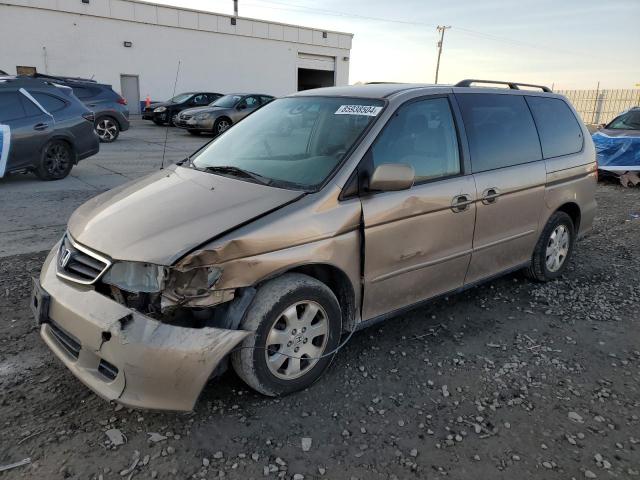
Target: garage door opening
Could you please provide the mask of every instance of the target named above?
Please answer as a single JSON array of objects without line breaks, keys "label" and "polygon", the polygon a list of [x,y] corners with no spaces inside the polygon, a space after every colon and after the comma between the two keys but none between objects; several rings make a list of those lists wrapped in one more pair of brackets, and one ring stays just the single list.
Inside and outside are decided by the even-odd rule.
[{"label": "garage door opening", "polygon": [[300,68],[298,70],[298,91],[324,87],[328,87],[335,86],[334,71],[316,70]]}]

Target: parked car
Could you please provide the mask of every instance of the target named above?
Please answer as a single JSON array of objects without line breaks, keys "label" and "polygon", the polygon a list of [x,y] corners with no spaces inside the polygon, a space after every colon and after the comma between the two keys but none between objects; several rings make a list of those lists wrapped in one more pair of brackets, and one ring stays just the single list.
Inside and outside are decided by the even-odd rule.
[{"label": "parked car", "polygon": [[190,411],[211,374],[223,370],[226,357],[246,384],[266,395],[283,395],[308,387],[320,377],[344,342],[340,337],[441,295],[448,295],[520,268],[536,281],[554,280],[565,272],[577,239],[591,228],[595,212],[596,165],[594,147],[587,130],[567,100],[543,87],[538,91],[520,89],[521,84],[508,83],[511,89],[474,87],[474,81],[464,81],[455,86],[369,85],[309,90],[270,102],[180,163],[88,201],[71,216],[66,234],[48,255],[33,294],[34,311],[45,342],[71,371],[102,397],[134,407]]},{"label": "parked car", "polygon": [[637,177],[640,172],[640,107],[634,107],[622,113],[606,124],[593,134],[592,138],[595,144],[599,169],[603,176],[609,176],[619,178],[623,184],[627,186],[627,177],[630,173],[637,184]]},{"label": "parked car", "polygon": [[229,128],[234,124],[257,109],[273,100],[273,96],[261,94],[236,93],[223,96],[219,98],[207,106],[187,109],[179,113],[174,124],[175,126],[186,129],[190,133],[196,135],[204,132],[213,133],[217,135],[223,132]]},{"label": "parked car", "polygon": [[32,171],[42,180],[58,180],[66,177],[77,162],[97,153],[99,149],[99,139],[93,128],[94,114],[76,98],[70,88],[54,84],[48,81],[26,77],[1,76],[0,81],[0,126],[2,130],[2,142],[0,142],[0,177],[7,173],[21,173]]},{"label": "parked car", "polygon": [[126,100],[112,89],[111,85],[98,83],[93,80],[87,79],[36,74],[35,77],[49,80],[72,88],[74,93],[95,115],[95,128],[101,142],[108,143],[115,141],[121,132],[130,129],[129,114]]},{"label": "parked car", "polygon": [[208,105],[224,95],[219,93],[203,92],[190,92],[177,95],[165,102],[154,103],[144,108],[142,116],[143,119],[151,120],[158,125],[168,124],[173,125],[176,119],[177,114],[188,108]]}]

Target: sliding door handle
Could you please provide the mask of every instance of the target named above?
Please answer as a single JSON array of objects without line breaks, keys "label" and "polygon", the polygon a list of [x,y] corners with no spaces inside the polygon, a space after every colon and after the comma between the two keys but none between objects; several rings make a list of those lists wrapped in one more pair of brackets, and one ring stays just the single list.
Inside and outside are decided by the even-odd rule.
[{"label": "sliding door handle", "polygon": [[494,204],[501,195],[500,191],[497,188],[493,187],[485,190],[484,191],[481,198],[483,204],[486,205]]},{"label": "sliding door handle", "polygon": [[468,209],[470,204],[474,203],[470,195],[465,194],[461,194],[456,196],[452,199],[451,210],[455,213],[459,213],[464,211]]}]

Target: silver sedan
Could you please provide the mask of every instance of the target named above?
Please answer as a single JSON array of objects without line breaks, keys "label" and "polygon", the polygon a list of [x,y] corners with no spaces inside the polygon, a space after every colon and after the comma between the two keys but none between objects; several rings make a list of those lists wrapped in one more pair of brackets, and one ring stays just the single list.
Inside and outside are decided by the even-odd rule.
[{"label": "silver sedan", "polygon": [[260,107],[273,100],[273,96],[261,94],[236,93],[225,95],[207,106],[195,108],[187,109],[179,113],[175,122],[175,126],[186,129],[190,133],[195,135],[205,132],[217,135],[223,132],[242,119]]}]

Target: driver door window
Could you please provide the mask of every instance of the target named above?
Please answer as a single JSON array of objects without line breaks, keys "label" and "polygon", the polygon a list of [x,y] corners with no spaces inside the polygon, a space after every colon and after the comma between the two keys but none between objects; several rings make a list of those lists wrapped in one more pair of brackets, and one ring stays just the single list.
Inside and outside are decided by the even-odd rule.
[{"label": "driver door window", "polygon": [[208,96],[204,94],[200,94],[195,96],[192,100],[192,104],[195,105],[207,105],[209,102]]},{"label": "driver door window", "polygon": [[448,99],[444,97],[414,102],[400,108],[392,118],[376,141],[371,150],[374,170],[377,165],[388,163],[403,163],[413,166],[416,176],[416,183],[444,177],[448,177],[460,174],[460,158],[456,130]]}]

